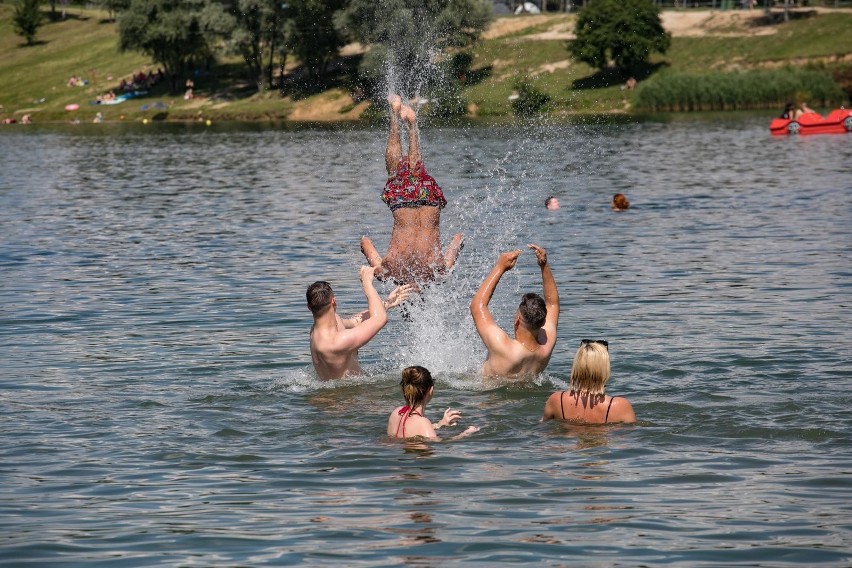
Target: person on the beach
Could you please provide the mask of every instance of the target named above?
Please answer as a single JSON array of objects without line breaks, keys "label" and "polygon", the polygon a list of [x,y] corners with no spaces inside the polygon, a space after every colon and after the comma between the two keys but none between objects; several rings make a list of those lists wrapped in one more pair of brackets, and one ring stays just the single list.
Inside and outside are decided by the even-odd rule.
[{"label": "person on the beach", "polygon": [[[429,439],[439,439],[436,430],[446,426],[455,426],[461,416],[460,412],[449,408],[445,411],[442,419],[436,423],[432,423],[425,415],[425,407],[431,401],[434,390],[434,382],[430,372],[422,366],[411,366],[403,370],[400,384],[406,404],[393,410],[388,418],[387,435],[396,438],[406,438],[421,437]],[[478,431],[479,427],[469,426],[466,430],[450,439],[459,439]]]},{"label": "person on the beach", "polygon": [[592,424],[619,423],[634,423],[636,419],[632,406],[626,398],[618,396],[613,397],[605,394],[605,387],[610,375],[610,359],[607,341],[583,339],[575,355],[570,376],[569,390],[556,392],[549,397],[545,405],[542,420],[559,419]]},{"label": "person on the beach", "polygon": [[[389,136],[386,151],[386,166],[389,177],[386,183],[382,198],[392,212],[394,223],[387,253],[383,258],[366,235],[361,240],[361,249],[369,264],[376,269],[376,277],[382,280],[390,278],[400,284],[429,282],[444,275],[453,267],[462,246],[463,234],[456,234],[445,252],[441,251],[440,224],[440,215],[447,202],[441,189],[436,182],[426,171],[421,159],[416,115],[413,109],[403,103],[398,95],[391,95],[389,101],[391,110]],[[408,155],[402,155],[399,127],[400,118],[407,124],[409,137]]]},{"label": "person on the beach", "polygon": [[488,305],[503,274],[514,267],[522,250],[517,250],[503,253],[472,299],[470,308],[477,331],[488,351],[487,358],[482,369],[482,375],[486,377],[503,377],[513,379],[527,379],[539,374],[547,367],[557,340],[557,328],[560,309],[558,292],[552,272],[547,260],[546,250],[532,243],[528,247],[535,252],[542,276],[544,298],[535,293],[528,293],[523,296],[514,320],[514,339],[499,327],[489,310]]},{"label": "person on the beach", "polygon": [[627,210],[630,206],[630,203],[626,196],[620,193],[616,193],[613,197],[611,204],[611,210],[618,212]]},{"label": "person on the beach", "polygon": [[374,272],[373,267],[363,266],[360,272],[360,277],[368,305],[368,309],[345,320],[337,314],[336,299],[329,283],[324,281],[317,281],[309,286],[306,293],[307,304],[315,320],[310,332],[310,349],[314,367],[320,379],[337,379],[350,375],[360,374],[361,370],[358,359],[358,350],[372,339],[387,322],[387,309],[398,305],[410,295],[412,287],[408,285],[400,286],[393,290],[386,300],[382,301],[373,284]]}]

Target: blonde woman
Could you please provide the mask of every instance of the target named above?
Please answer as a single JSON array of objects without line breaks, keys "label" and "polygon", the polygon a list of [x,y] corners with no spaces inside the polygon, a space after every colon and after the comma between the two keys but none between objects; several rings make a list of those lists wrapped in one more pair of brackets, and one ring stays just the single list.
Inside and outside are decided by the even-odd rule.
[{"label": "blonde woman", "polygon": [[629,401],[623,397],[605,395],[605,387],[610,375],[610,360],[607,341],[583,339],[575,355],[570,376],[569,390],[552,393],[545,405],[542,420],[559,419],[590,424],[623,423],[632,423],[636,421],[635,413]]},{"label": "blonde woman", "polygon": [[[406,401],[406,405],[396,408],[390,415],[388,421],[387,434],[395,438],[408,438],[421,437],[429,439],[440,439],[435,430],[447,426],[455,426],[462,413],[458,411],[448,408],[439,422],[433,424],[425,415],[425,407],[431,401],[434,389],[434,382],[430,372],[422,366],[411,366],[403,370],[400,384]],[[465,431],[450,439],[459,439],[479,430],[476,426],[469,426]]]}]

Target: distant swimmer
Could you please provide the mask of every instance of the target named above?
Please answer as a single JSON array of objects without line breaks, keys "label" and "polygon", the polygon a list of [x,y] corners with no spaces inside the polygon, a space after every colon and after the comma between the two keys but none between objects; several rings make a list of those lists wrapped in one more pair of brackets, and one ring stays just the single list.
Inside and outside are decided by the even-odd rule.
[{"label": "distant swimmer", "polygon": [[[420,437],[430,439],[439,439],[436,430],[444,427],[455,426],[461,416],[460,412],[449,408],[445,411],[442,419],[436,423],[432,423],[425,415],[425,407],[431,401],[434,390],[434,382],[430,372],[422,366],[411,366],[403,370],[400,384],[406,404],[393,410],[388,418],[387,435],[396,438],[409,438]],[[480,430],[475,426],[470,426],[463,431],[449,440],[459,439]]]},{"label": "distant swimmer", "polygon": [[630,403],[626,398],[618,396],[609,396],[605,394],[605,387],[610,375],[610,359],[607,341],[583,339],[575,355],[571,370],[569,390],[552,393],[545,405],[542,420],[559,419],[592,424],[619,423],[634,423],[636,419],[634,411]]},{"label": "distant swimmer", "polygon": [[618,212],[627,210],[630,206],[630,203],[626,197],[626,196],[620,193],[616,193],[613,197],[611,204],[611,209]]},{"label": "distant swimmer", "polygon": [[[376,269],[376,277],[382,280],[390,278],[400,284],[428,282],[441,277],[453,267],[463,244],[463,234],[456,234],[446,251],[442,253],[440,233],[440,215],[447,202],[441,189],[433,178],[427,172],[421,160],[416,114],[409,106],[403,105],[398,94],[388,97],[391,111],[389,136],[386,151],[386,166],[389,177],[386,183],[382,198],[392,212],[394,223],[387,253],[383,258],[368,237],[361,238],[361,249],[370,265]],[[400,117],[407,124],[409,137],[408,156],[402,155],[399,127]]]},{"label": "distant swimmer", "polygon": [[560,205],[557,197],[551,195],[545,200],[545,205],[548,210],[556,210],[560,209]]},{"label": "distant swimmer", "polygon": [[522,250],[517,250],[503,253],[474,296],[470,306],[476,329],[489,352],[481,373],[486,377],[504,377],[512,379],[530,378],[544,371],[548,364],[557,340],[557,330],[560,308],[557,287],[547,259],[546,250],[533,243],[527,247],[535,252],[542,276],[544,298],[535,293],[528,293],[523,296],[514,320],[514,339],[499,327],[489,310],[488,305],[503,274],[514,267]]},{"label": "distant swimmer", "polygon": [[373,267],[363,266],[360,272],[360,277],[368,305],[368,309],[348,319],[342,319],[337,313],[337,305],[335,296],[329,283],[324,281],[317,281],[309,286],[306,293],[307,304],[315,320],[310,333],[310,348],[313,364],[317,374],[322,379],[338,379],[346,376],[360,374],[361,370],[358,359],[358,350],[372,339],[387,323],[387,309],[399,305],[411,294],[412,287],[408,285],[397,287],[383,302],[373,284],[374,272]]}]

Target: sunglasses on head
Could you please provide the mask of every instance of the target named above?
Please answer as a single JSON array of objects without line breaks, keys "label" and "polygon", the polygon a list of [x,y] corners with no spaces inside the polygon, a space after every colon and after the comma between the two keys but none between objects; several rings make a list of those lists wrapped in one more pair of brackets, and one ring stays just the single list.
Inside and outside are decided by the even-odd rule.
[{"label": "sunglasses on head", "polygon": [[608,341],[604,340],[600,340],[582,339],[581,341],[581,345],[592,344],[598,344],[603,345],[608,351]]}]

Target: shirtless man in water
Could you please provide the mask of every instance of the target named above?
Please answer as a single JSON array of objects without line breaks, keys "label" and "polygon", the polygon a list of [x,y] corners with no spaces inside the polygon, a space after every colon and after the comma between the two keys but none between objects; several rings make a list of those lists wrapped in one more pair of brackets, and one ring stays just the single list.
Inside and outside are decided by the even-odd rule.
[{"label": "shirtless man in water", "polygon": [[[376,277],[381,280],[390,278],[399,283],[420,283],[433,280],[445,274],[452,268],[462,247],[463,234],[456,234],[445,252],[441,251],[440,224],[441,210],[447,202],[440,187],[426,171],[421,160],[416,114],[409,106],[403,104],[398,94],[388,97],[391,111],[389,136],[386,151],[386,166],[389,178],[386,183],[382,198],[392,212],[394,223],[389,246],[386,255],[382,257],[368,237],[361,238],[361,249],[369,264],[375,268]],[[400,118],[407,124],[409,137],[408,156],[402,155],[399,127]]]},{"label": "shirtless man in water", "polygon": [[482,370],[483,377],[502,377],[512,379],[529,379],[544,371],[548,364],[556,343],[559,312],[559,296],[552,272],[547,262],[546,250],[533,243],[527,247],[535,252],[542,275],[544,298],[534,293],[525,294],[515,315],[514,326],[514,340],[499,327],[488,309],[488,305],[503,274],[514,267],[522,251],[518,250],[503,253],[476,293],[470,306],[476,329],[489,352]]},{"label": "shirtless man in water", "polygon": [[314,317],[314,322],[310,334],[310,348],[313,364],[320,379],[337,379],[350,375],[356,375],[361,373],[358,357],[358,350],[372,339],[387,323],[387,309],[398,305],[410,295],[412,289],[411,285],[398,286],[383,302],[374,286],[374,268],[365,266],[360,270],[360,278],[368,304],[367,310],[345,320],[338,315],[336,299],[329,282],[318,281],[309,286],[306,293],[307,303]]}]

